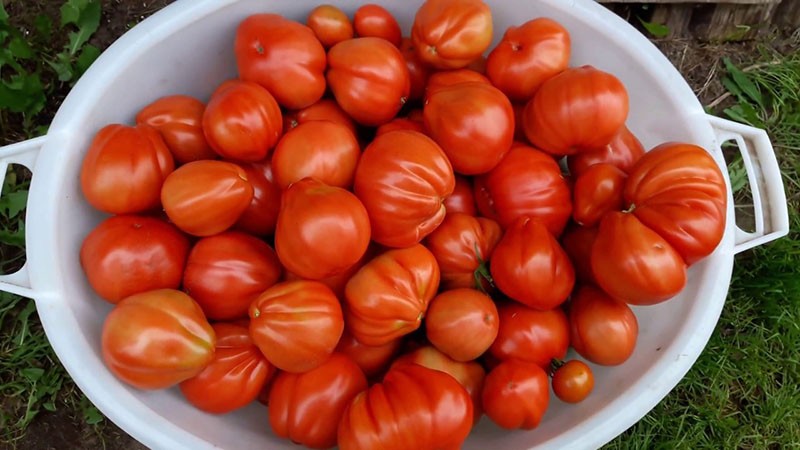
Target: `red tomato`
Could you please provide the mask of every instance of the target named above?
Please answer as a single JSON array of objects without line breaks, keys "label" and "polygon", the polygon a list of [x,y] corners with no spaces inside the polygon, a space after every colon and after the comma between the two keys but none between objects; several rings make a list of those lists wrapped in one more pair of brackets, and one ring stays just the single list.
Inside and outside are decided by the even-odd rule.
[{"label": "red tomato", "polygon": [[227,413],[245,406],[255,400],[267,382],[275,374],[275,369],[263,356],[250,337],[247,327],[225,323],[217,323],[212,326],[216,339],[214,359],[198,375],[180,383],[180,390],[191,404],[204,411],[217,414]]},{"label": "red tomato", "polygon": [[458,84],[437,89],[428,95],[424,108],[425,126],[430,136],[440,145],[447,155],[455,171],[467,175],[481,174],[489,171],[495,167],[512,146],[514,130],[514,115],[512,106],[507,97],[491,85],[473,82]]},{"label": "red tomato", "polygon": [[499,334],[490,348],[491,354],[500,360],[515,359],[534,363],[544,368],[548,368],[552,359],[563,359],[569,347],[569,324],[565,314],[560,308],[546,311],[538,311],[514,302],[498,304],[499,322]]},{"label": "red tomato", "polygon": [[268,361],[281,370],[294,373],[302,373],[320,366],[330,357],[342,334],[344,326],[341,307],[337,298],[327,286],[319,282],[300,280],[279,283],[269,288],[253,301],[249,308],[250,326],[250,335]]},{"label": "red tomato", "polygon": [[532,308],[543,310],[555,308],[566,300],[573,288],[575,279],[574,269],[568,256],[557,241],[541,222],[528,218],[520,218],[509,227],[496,246],[492,255],[490,268],[491,274],[498,289],[511,298]]},{"label": "red tomato", "polygon": [[584,400],[592,392],[594,385],[594,376],[589,366],[579,360],[570,360],[565,363],[555,370],[552,376],[552,386],[554,394],[561,400],[568,403],[578,403]]},{"label": "red tomato", "polygon": [[518,360],[506,360],[490,371],[485,380],[482,395],[482,402],[486,415],[499,426],[506,429],[516,429],[531,430],[538,426],[549,404],[549,395],[548,378],[546,372],[538,365]]},{"label": "red tomato", "polygon": [[600,163],[587,168],[575,181],[573,189],[573,218],[577,224],[589,227],[596,226],[605,214],[609,212],[623,210],[623,189],[627,177],[624,172],[611,164]]},{"label": "red tomato", "polygon": [[130,215],[132,216],[116,216],[106,219],[90,232],[83,241],[80,251],[80,262],[90,284],[99,296],[110,303],[116,303],[124,298],[134,294],[157,289],[177,289],[180,285],[190,244],[188,239],[174,226],[156,218]]},{"label": "red tomato", "polygon": [[392,120],[407,100],[410,92],[410,76],[405,60],[399,49],[384,39],[372,37],[365,37],[347,40],[335,45],[329,50],[327,80],[334,96],[341,107],[358,123],[369,126],[378,126]]},{"label": "red tomato", "polygon": [[523,125],[527,138],[538,148],[555,155],[568,155],[599,148],[609,144],[625,123],[629,108],[629,101],[627,91],[621,81],[611,74],[597,69],[591,66],[583,66],[578,68],[570,68],[544,82],[534,96],[528,103],[523,113]]},{"label": "red tomato", "polygon": [[82,162],[80,181],[83,194],[88,203],[100,211],[113,214],[128,214],[157,209],[160,204],[160,192],[165,179],[174,169],[173,157],[157,130],[145,125],[131,126],[112,124],[104,127],[96,134]]},{"label": "red tomato", "polygon": [[357,130],[352,118],[337,104],[335,100],[324,98],[310,106],[300,110],[287,112],[284,116],[284,132],[287,132],[303,123],[321,120],[335,122],[345,126],[355,135],[357,135]]},{"label": "red tomato", "polygon": [[527,21],[522,25],[509,27],[501,40],[488,56],[486,64],[487,75],[493,84],[513,101],[527,101],[545,81],[568,68],[571,51],[571,42],[569,32],[559,23],[548,18],[537,18]]},{"label": "red tomato", "polygon": [[638,160],[645,152],[641,143],[635,135],[624,125],[614,137],[609,144],[598,149],[585,151],[568,156],[567,161],[570,173],[574,176],[578,176],[592,165],[599,163],[607,163],[615,166],[627,174]]},{"label": "red tomato", "polygon": [[338,445],[341,450],[366,449],[398,450],[417,449],[450,449],[460,448],[470,431],[473,421],[473,406],[468,394],[455,378],[445,373],[415,364],[404,364],[390,370],[381,383],[377,383],[357,396],[346,409],[338,428]]},{"label": "red tomato", "polygon": [[281,274],[281,266],[273,249],[266,243],[252,236],[239,232],[230,231],[203,238],[196,243],[189,254],[183,278],[183,288],[202,308],[208,318],[216,320],[227,320],[246,317],[250,303],[265,290],[279,281]]},{"label": "red tomato", "polygon": [[425,90],[425,97],[428,98],[437,91],[444,88],[460,84],[474,82],[491,85],[490,80],[482,74],[476,71],[468,69],[457,69],[442,71],[432,73],[428,79]]},{"label": "red tomato", "polygon": [[377,128],[375,135],[376,137],[392,131],[404,130],[413,131],[424,134],[425,132],[424,123],[408,119],[409,118],[396,118],[391,121],[384,124]]},{"label": "red tomato", "polygon": [[577,281],[587,283],[595,284],[594,277],[591,267],[591,257],[592,247],[597,235],[598,227],[585,227],[572,224],[567,228],[561,238],[561,245],[569,257],[574,267]]},{"label": "red tomato", "polygon": [[282,372],[278,374],[270,390],[268,407],[270,425],[277,436],[290,439],[293,443],[300,444],[313,449],[327,449],[336,445],[338,425],[347,407],[357,395],[368,388],[367,379],[357,364],[346,355],[335,353],[321,365],[301,374]]},{"label": "red tomato", "polygon": [[209,160],[202,160],[185,164],[172,173],[165,181],[161,193],[161,200],[165,211],[170,220],[183,231],[196,236],[209,236],[226,230],[232,226],[249,206],[253,198],[253,187],[250,183],[245,172],[240,166],[228,162]]},{"label": "red tomato", "polygon": [[424,246],[418,244],[411,247],[387,251],[368,263],[350,279],[346,286],[344,307],[347,327],[351,334],[362,343],[373,346],[380,346],[415,330],[419,327],[430,302],[438,290],[440,278],[439,268],[434,257]]},{"label": "red tomato", "polygon": [[218,154],[225,158],[243,161],[256,161],[263,160],[278,141],[282,128],[282,117],[280,108],[271,94],[265,89],[254,83],[240,81],[229,84],[228,88],[218,89],[212,96],[203,115],[203,127],[207,141]]},{"label": "red tomato", "polygon": [[202,121],[205,105],[198,99],[184,95],[173,95],[160,98],[146,106],[136,114],[136,125],[145,124],[157,129],[175,160],[180,164],[203,159],[216,159],[217,155],[207,142],[202,127]]},{"label": "red tomato", "polygon": [[336,352],[344,354],[350,357],[363,371],[366,376],[370,378],[379,374],[387,368],[399,350],[402,340],[398,338],[380,346],[368,346],[359,342],[346,328],[336,348]]},{"label": "red tomato", "polygon": [[293,183],[307,177],[312,177],[326,185],[348,188],[352,186],[355,170],[361,154],[360,147],[355,135],[344,125],[328,121],[312,121],[300,125],[285,134],[278,143],[272,155],[272,166],[275,184],[284,189]]},{"label": "red tomato", "polygon": [[451,69],[464,67],[480,57],[490,46],[493,32],[491,11],[488,5],[479,0],[426,0],[417,11],[412,28],[412,39],[422,60],[439,69]]},{"label": "red tomato", "polygon": [[702,148],[695,145],[682,143],[665,143],[653,149],[640,158],[631,171],[624,193],[626,205],[633,205],[633,214],[645,225],[660,235],[690,265],[713,252],[721,240],[726,227],[727,191],[723,176],[713,157]]},{"label": "red tomato", "polygon": [[473,407],[473,423],[477,423],[483,413],[481,405],[481,396],[486,373],[483,367],[476,361],[459,362],[452,359],[432,346],[425,346],[417,349],[400,357],[392,364],[392,368],[402,364],[417,364],[432,369],[444,372],[455,378],[465,389],[472,399]]},{"label": "red tomato", "polygon": [[465,68],[479,73],[485,76],[486,70],[487,58],[482,55],[477,58],[468,64]]},{"label": "red tomato", "polygon": [[240,164],[253,188],[253,197],[250,204],[236,222],[236,228],[254,235],[270,235],[274,233],[281,201],[281,189],[274,184],[271,163],[267,160],[261,162]]},{"label": "red tomato", "polygon": [[366,251],[370,241],[370,224],[366,209],[356,196],[343,188],[328,186],[311,178],[306,178],[293,184],[284,191],[275,234],[275,246],[279,259],[286,269],[304,278],[316,280],[340,274],[358,262]]},{"label": "red tomato", "polygon": [[460,213],[448,213],[441,225],[426,238],[425,244],[437,260],[441,273],[442,286],[446,289],[465,288],[477,288],[480,278],[476,273],[481,267],[481,263],[491,259],[495,247],[502,236],[502,231],[497,223],[490,219],[471,216]]},{"label": "red tomato", "polygon": [[481,214],[497,221],[505,228],[509,226],[517,219],[525,216],[539,220],[556,236],[560,235],[571,215],[572,210],[570,189],[561,173],[558,163],[545,153],[523,144],[515,143],[503,159],[491,172],[475,178],[474,183],[476,201]]},{"label": "red tomato", "polygon": [[302,109],[315,103],[321,98],[326,89],[325,72],[326,68],[326,57],[325,50],[312,29],[300,23],[287,19],[276,14],[254,14],[242,21],[237,28],[234,47],[240,79],[258,83],[270,92],[281,106],[290,109]]},{"label": "red tomato", "polygon": [[609,366],[622,364],[631,356],[635,348],[638,335],[638,324],[635,314],[627,304],[616,301],[600,290],[592,286],[583,286],[576,291],[572,298],[569,311],[570,335],[571,344],[579,354],[588,360],[597,364]]},{"label": "red tomato", "polygon": [[354,25],[356,33],[359,37],[375,37],[385,39],[397,47],[400,47],[402,35],[400,26],[392,14],[384,8],[376,4],[367,4],[360,7],[355,11],[354,18]]},{"label": "red tomato", "polygon": [[658,234],[643,224],[637,217],[629,213],[613,212],[606,215],[601,222],[596,240],[592,247],[591,265],[595,280],[602,289],[616,299],[637,305],[650,305],[662,302],[678,294],[685,286],[687,278],[685,262],[679,253],[665,240]]},{"label": "red tomato", "polygon": [[469,179],[463,176],[457,175],[455,178],[455,185],[453,193],[444,200],[444,204],[447,212],[447,214],[462,213],[473,216],[477,215],[477,209],[472,183]]},{"label": "red tomato", "polygon": [[514,121],[515,125],[514,136],[515,143],[524,144],[527,142],[527,138],[525,135],[523,124],[523,115],[526,104],[514,103],[512,105],[514,112]]},{"label": "red tomato", "polygon": [[418,243],[441,223],[445,216],[444,199],[453,192],[455,182],[452,168],[445,154],[435,142],[423,134],[411,131],[394,131],[376,137],[363,152],[356,171],[354,191],[367,209],[372,229],[372,239],[379,244],[390,247],[407,247]]},{"label": "red tomato", "polygon": [[[375,256],[376,252],[375,246],[369,246],[363,256],[353,265],[341,273],[328,277],[317,280],[330,288],[342,302],[344,298],[345,287],[350,278],[356,273],[369,261]],[[291,272],[286,272],[285,277],[285,281],[299,280],[304,278]]]},{"label": "red tomato", "polygon": [[410,78],[410,85],[409,100],[420,100],[423,98],[430,73],[429,68],[418,56],[411,38],[403,37],[399,48],[405,59]]},{"label": "red tomato", "polygon": [[200,373],[214,359],[215,347],[215,333],[205,318],[199,305],[183,292],[170,289],[159,289],[136,294],[121,300],[105,319],[101,337],[102,356],[107,366],[116,377],[138,389],[160,389],[173,386]]},{"label": "red tomato", "polygon": [[325,4],[316,7],[311,11],[307,17],[306,25],[313,31],[315,35],[326,49],[340,42],[354,37],[354,27],[346,13],[334,5]]},{"label": "red tomato", "polygon": [[[426,335],[430,342],[438,349],[454,360],[464,362],[476,359],[486,351],[494,341],[498,333],[498,311],[492,299],[488,296],[474,289],[463,288],[442,292],[431,301],[425,319]],[[470,339],[464,339],[465,334]]]}]

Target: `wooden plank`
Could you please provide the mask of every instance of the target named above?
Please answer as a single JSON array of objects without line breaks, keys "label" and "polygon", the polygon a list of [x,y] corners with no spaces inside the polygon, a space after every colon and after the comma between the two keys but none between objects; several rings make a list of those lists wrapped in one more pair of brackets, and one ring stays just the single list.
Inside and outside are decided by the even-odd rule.
[{"label": "wooden plank", "polygon": [[653,23],[664,24],[669,30],[669,37],[685,37],[689,35],[689,27],[694,9],[694,5],[680,4],[674,4],[670,5],[664,4],[658,4],[655,8],[649,21]]},{"label": "wooden plank", "polygon": [[719,4],[715,7],[707,23],[695,24],[695,34],[699,37],[714,41],[726,41],[752,39],[767,28],[778,5],[774,3],[765,5],[752,5],[748,6]]},{"label": "wooden plank", "polygon": [[796,0],[783,0],[779,5],[774,16],[774,22],[780,25],[783,25],[791,27],[800,27],[800,1]]},{"label": "wooden plank", "polygon": [[[701,4],[727,4],[750,5],[777,4],[782,0],[596,0],[600,3],[636,3],[640,4],[644,3],[659,4],[678,4],[682,3]],[[787,2],[796,2],[799,0],[784,0]]]}]

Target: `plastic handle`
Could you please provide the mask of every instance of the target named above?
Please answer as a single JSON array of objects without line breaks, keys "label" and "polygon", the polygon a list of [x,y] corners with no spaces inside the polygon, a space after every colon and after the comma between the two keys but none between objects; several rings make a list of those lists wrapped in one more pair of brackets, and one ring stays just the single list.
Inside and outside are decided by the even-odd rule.
[{"label": "plastic handle", "polygon": [[709,116],[709,120],[715,132],[719,144],[732,140],[736,141],[741,152],[752,194],[755,217],[755,232],[747,232],[736,226],[734,254],[775,240],[789,233],[789,222],[787,201],[778,162],[772,145],[766,132],[761,129],[713,116]]},{"label": "plastic handle", "polygon": [[[39,152],[46,140],[46,136],[42,136],[15,144],[13,144],[0,148],[0,172],[4,177],[9,164],[20,164],[26,166],[29,170],[33,171]],[[22,268],[14,273],[6,275],[0,275],[0,290],[11,293],[30,298],[34,297],[31,287],[30,279],[28,269],[28,262],[26,261]]]}]

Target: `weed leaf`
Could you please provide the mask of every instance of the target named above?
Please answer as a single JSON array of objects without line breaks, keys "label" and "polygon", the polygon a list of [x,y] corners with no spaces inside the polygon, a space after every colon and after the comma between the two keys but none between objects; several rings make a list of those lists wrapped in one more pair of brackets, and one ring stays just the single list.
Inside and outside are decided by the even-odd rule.
[{"label": "weed leaf", "polygon": [[69,22],[77,25],[78,31],[69,33],[69,42],[66,48],[70,55],[76,55],[81,48],[89,39],[99,26],[101,14],[101,6],[99,0],[70,0],[62,8],[62,26]]},{"label": "weed leaf", "polygon": [[[723,58],[723,61],[735,85],[739,88],[739,92],[743,93],[758,105],[763,108],[764,106],[763,98],[758,88],[748,76],[740,69],[733,64],[729,58]],[[726,87],[730,87],[727,84]]]},{"label": "weed leaf", "polygon": [[99,56],[101,52],[98,48],[88,43],[82,50],[76,61],[76,68],[77,77],[80,77]]},{"label": "weed leaf", "polygon": [[668,25],[651,22],[648,22],[638,18],[640,22],[644,27],[653,37],[658,38],[664,38],[668,36],[670,32]]}]

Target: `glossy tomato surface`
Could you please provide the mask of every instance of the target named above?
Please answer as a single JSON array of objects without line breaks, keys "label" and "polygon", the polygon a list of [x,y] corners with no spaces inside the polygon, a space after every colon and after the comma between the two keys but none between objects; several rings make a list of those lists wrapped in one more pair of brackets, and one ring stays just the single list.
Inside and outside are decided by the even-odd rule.
[{"label": "glossy tomato surface", "polygon": [[592,286],[583,286],[577,290],[572,299],[569,311],[571,344],[579,354],[588,360],[601,365],[618,365],[623,363],[633,354],[638,336],[638,323],[635,315],[629,306],[623,302],[616,301],[599,289]]},{"label": "glossy tomato surface", "polygon": [[485,413],[494,422],[502,428],[530,430],[538,426],[549,404],[549,395],[548,378],[546,372],[536,364],[513,359],[502,362],[488,373],[485,380],[482,395],[482,402]]},{"label": "glossy tomato surface", "polygon": [[353,38],[355,33],[353,25],[346,13],[334,5],[324,4],[313,9],[307,16],[306,24],[314,33],[317,38],[325,48],[329,48],[339,42]]},{"label": "glossy tomato surface", "polygon": [[605,163],[599,163],[588,168],[576,178],[573,189],[573,219],[578,225],[590,227],[597,225],[602,218],[609,212],[622,210],[624,206],[623,191],[627,177],[622,170],[613,165]]},{"label": "glossy tomato surface", "polygon": [[538,311],[514,302],[506,302],[498,305],[499,321],[500,325],[498,335],[490,349],[492,355],[500,360],[517,359],[534,363],[544,368],[548,367],[552,359],[562,359],[566,354],[569,344],[569,325],[566,314],[560,309],[556,309],[545,311]]},{"label": "glossy tomato surface", "polygon": [[[442,292],[431,301],[425,319],[425,329],[428,340],[438,349],[454,360],[464,362],[475,360],[489,348],[497,336],[499,327],[499,321],[497,308],[493,300],[487,295],[475,289],[465,288],[460,288]],[[463,338],[468,335],[468,339]]]},{"label": "glossy tomato surface", "polygon": [[204,159],[216,159],[218,156],[209,145],[206,140],[202,126],[202,119],[205,109],[205,104],[194,97],[183,95],[169,95],[158,99],[141,109],[136,116],[136,123],[148,125],[158,130],[177,163],[184,163]]},{"label": "glossy tomato surface", "polygon": [[401,29],[397,21],[391,13],[381,6],[373,3],[361,6],[354,12],[353,22],[356,33],[359,37],[375,37],[384,39],[396,46],[400,48],[402,35]]},{"label": "glossy tomato surface", "polygon": [[465,67],[480,57],[490,47],[493,31],[491,10],[482,0],[427,0],[418,8],[412,27],[412,38],[420,58],[427,63],[439,69],[452,69]]}]

